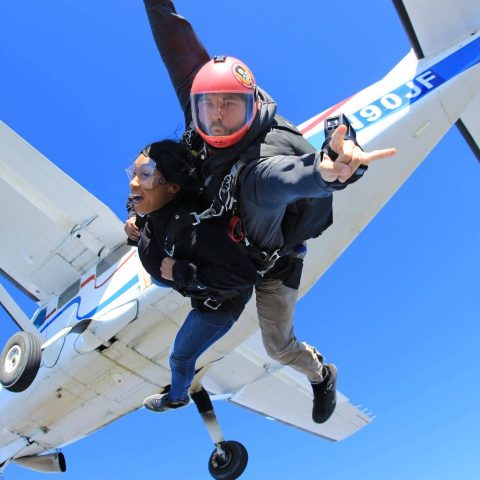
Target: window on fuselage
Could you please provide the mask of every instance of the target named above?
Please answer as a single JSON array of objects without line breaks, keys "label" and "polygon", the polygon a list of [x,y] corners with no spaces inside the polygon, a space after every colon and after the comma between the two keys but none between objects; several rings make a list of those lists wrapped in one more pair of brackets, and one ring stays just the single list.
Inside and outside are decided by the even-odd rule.
[{"label": "window on fuselage", "polygon": [[60,294],[57,304],[57,310],[58,310],[66,304],[77,295],[80,289],[80,279],[76,281]]},{"label": "window on fuselage", "polygon": [[32,319],[33,324],[36,328],[40,328],[42,326],[46,319],[46,307],[37,311]]},{"label": "window on fuselage", "polygon": [[124,244],[119,247],[115,250],[109,254],[97,264],[96,269],[96,277],[98,278],[102,275],[122,259],[122,258],[132,247],[128,245]]}]

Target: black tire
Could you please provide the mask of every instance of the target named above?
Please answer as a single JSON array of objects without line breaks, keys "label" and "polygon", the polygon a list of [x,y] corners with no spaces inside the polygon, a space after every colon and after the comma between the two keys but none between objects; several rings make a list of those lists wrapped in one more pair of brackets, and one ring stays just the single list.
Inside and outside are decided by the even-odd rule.
[{"label": "black tire", "polygon": [[226,454],[226,458],[224,461],[218,456],[216,448],[209,460],[209,472],[216,480],[233,480],[238,478],[242,474],[246,467],[248,462],[248,453],[245,447],[241,443],[234,441],[226,441],[221,443],[222,448]]},{"label": "black tire", "polygon": [[6,389],[12,392],[21,392],[27,389],[33,382],[39,370],[41,361],[41,345],[39,339],[34,335],[28,332],[18,332],[9,339],[1,354],[0,361],[0,383]]}]

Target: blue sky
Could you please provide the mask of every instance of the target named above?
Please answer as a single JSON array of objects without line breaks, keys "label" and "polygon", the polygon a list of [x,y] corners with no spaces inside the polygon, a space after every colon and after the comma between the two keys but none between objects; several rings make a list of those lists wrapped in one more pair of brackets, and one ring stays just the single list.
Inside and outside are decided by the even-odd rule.
[{"label": "blue sky", "polygon": [[[251,456],[244,479],[289,479],[309,474],[334,480],[477,479],[480,473],[478,462],[478,432],[480,425],[480,367],[476,357],[480,332],[478,292],[479,194],[480,166],[455,128],[447,135],[388,204],[299,304],[296,318],[297,336],[317,346],[339,369],[339,388],[354,402],[367,406],[376,416],[375,422],[348,440],[333,444],[221,402],[215,406],[226,437],[244,442]],[[41,152],[123,217],[128,187],[124,169],[143,145],[158,139],[180,135],[183,118],[152,39],[141,0],[74,1],[26,0],[0,3],[0,118]],[[212,54],[229,53],[242,59],[252,68],[258,83],[276,99],[280,113],[297,124],[367,86],[385,75],[408,51],[409,43],[391,2],[382,0],[326,2],[316,0],[241,2],[214,0],[200,2],[176,1],[177,10],[189,19]],[[208,479],[207,460],[213,447],[193,407],[157,417],[142,410],[65,449],[68,469],[64,479],[142,478],[148,476],[201,480]],[[39,474],[11,466],[5,477],[19,480],[41,478]],[[16,328],[1,311],[0,344],[4,343]],[[2,228],[8,228],[8,205],[4,205]]]}]

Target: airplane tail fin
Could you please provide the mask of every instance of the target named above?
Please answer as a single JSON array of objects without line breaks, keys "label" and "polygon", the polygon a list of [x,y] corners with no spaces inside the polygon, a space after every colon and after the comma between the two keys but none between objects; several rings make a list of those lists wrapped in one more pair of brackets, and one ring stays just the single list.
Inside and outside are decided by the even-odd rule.
[{"label": "airplane tail fin", "polygon": [[[462,42],[467,41],[480,30],[480,9],[477,0],[425,0],[421,2],[414,0],[392,0],[398,13],[418,59],[432,57]],[[480,93],[477,93],[456,123],[456,125],[480,162],[480,124],[479,119]],[[432,20],[432,11],[436,12],[434,20]]]},{"label": "airplane tail fin", "polygon": [[[420,2],[416,0],[393,0],[394,5],[410,40],[417,58],[421,59],[436,55],[466,39],[478,31],[480,26],[480,9],[477,0],[424,0]],[[431,12],[435,12],[434,17]]]}]

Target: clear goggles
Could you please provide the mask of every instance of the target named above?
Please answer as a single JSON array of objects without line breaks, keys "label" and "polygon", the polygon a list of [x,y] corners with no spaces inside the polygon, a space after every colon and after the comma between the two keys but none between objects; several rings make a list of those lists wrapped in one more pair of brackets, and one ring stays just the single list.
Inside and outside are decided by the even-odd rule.
[{"label": "clear goggles", "polygon": [[167,181],[164,177],[159,174],[155,167],[155,163],[153,160],[149,159],[148,163],[145,163],[138,167],[133,164],[125,170],[130,182],[131,182],[136,178],[138,183],[140,187],[147,190],[151,190],[157,187],[158,185],[167,183]]},{"label": "clear goggles", "polygon": [[198,93],[190,95],[193,107],[192,113],[195,124],[208,136],[227,136],[232,135],[251,123],[255,113],[255,97],[253,93],[220,92],[216,93]]}]

